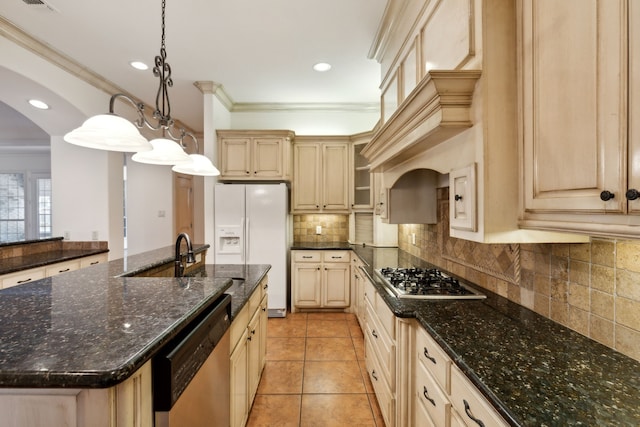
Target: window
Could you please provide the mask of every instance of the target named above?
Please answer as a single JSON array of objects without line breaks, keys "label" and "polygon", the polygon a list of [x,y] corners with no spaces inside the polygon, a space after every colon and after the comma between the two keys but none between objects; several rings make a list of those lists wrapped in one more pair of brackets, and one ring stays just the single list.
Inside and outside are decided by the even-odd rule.
[{"label": "window", "polygon": [[25,239],[25,232],[26,228],[25,219],[25,198],[24,173],[0,173],[0,242],[5,242]]},{"label": "window", "polygon": [[7,242],[28,239],[46,238],[52,236],[51,219],[51,180],[49,174],[13,172],[14,173],[0,173],[0,242]]}]

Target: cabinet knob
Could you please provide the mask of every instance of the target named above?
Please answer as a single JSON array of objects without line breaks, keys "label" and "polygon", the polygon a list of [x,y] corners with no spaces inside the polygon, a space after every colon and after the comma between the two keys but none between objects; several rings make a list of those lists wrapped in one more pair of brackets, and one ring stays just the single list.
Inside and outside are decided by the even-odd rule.
[{"label": "cabinet knob", "polygon": [[[605,190],[600,193],[600,199],[603,201],[607,201],[615,198],[615,194]],[[628,191],[627,193],[627,198],[629,198],[628,194],[630,193]]]},{"label": "cabinet knob", "polygon": [[640,197],[640,193],[638,190],[634,189],[629,189],[625,194],[627,200],[635,200],[639,198]]},{"label": "cabinet knob", "polygon": [[254,174],[257,174],[257,171],[254,171]]},{"label": "cabinet knob", "polygon": [[456,194],[454,197],[455,201],[460,201],[464,198],[460,195]]},{"label": "cabinet knob", "polygon": [[246,174],[250,174],[250,171],[246,171]]}]

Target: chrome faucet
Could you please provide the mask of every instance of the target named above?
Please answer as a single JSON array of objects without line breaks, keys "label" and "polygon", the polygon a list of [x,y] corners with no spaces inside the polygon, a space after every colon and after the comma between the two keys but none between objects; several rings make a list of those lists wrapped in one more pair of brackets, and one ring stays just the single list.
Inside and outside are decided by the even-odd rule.
[{"label": "chrome faucet", "polygon": [[191,240],[187,233],[180,233],[177,238],[175,248],[175,255],[174,266],[175,264],[174,275],[176,277],[183,277],[185,265],[182,264],[182,256],[180,252],[180,248],[182,239],[186,241],[187,246],[186,263],[196,263],[195,257],[193,251]]}]

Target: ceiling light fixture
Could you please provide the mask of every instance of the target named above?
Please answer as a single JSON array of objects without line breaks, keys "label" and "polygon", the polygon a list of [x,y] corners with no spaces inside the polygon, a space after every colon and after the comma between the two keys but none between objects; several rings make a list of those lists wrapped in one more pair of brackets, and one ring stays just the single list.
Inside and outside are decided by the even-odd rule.
[{"label": "ceiling light fixture", "polygon": [[43,110],[47,110],[50,108],[48,104],[43,101],[36,99],[32,99],[28,100],[28,102],[32,107]]},{"label": "ceiling light fixture", "polygon": [[[198,165],[184,150],[184,138],[189,137],[194,141],[196,154],[199,150],[196,136],[182,128],[176,130],[174,119],[170,116],[171,109],[168,92],[168,88],[173,86],[171,75],[171,66],[166,62],[165,31],[165,11],[166,1],[162,0],[162,33],[160,53],[155,59],[153,73],[159,80],[155,109],[152,116],[154,123],[145,116],[145,105],[122,93],[115,94],[110,98],[109,113],[95,116],[88,119],[78,128],[66,134],[64,140],[73,144],[90,148],[113,151],[134,152],[133,160],[145,163],[169,165],[181,165],[179,173],[210,176],[220,173],[206,156],[198,156]],[[114,101],[119,98],[126,100],[135,108],[139,117],[133,124],[124,118],[114,114]],[[164,137],[149,142],[138,131],[145,126],[154,131],[162,131]],[[202,162],[208,162],[207,167],[203,169]]]},{"label": "ceiling light fixture", "polygon": [[324,62],[320,62],[313,65],[313,69],[316,71],[320,72],[324,72],[328,71],[333,67],[328,63]]},{"label": "ceiling light fixture", "polygon": [[138,61],[131,61],[129,64],[134,68],[138,70],[143,70],[143,71],[148,69],[148,67],[144,62]]}]

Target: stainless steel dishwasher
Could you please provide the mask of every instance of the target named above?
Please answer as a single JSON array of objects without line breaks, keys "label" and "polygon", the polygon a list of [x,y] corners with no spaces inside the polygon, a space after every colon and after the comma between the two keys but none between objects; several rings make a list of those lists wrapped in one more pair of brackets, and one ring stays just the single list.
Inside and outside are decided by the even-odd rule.
[{"label": "stainless steel dishwasher", "polygon": [[213,304],[211,308],[192,322],[193,327],[186,328],[187,332],[180,334],[166,345],[163,350],[152,360],[153,384],[153,396],[156,427],[206,427],[227,427],[230,423],[230,395],[229,334],[231,302],[231,296],[226,294]]}]

